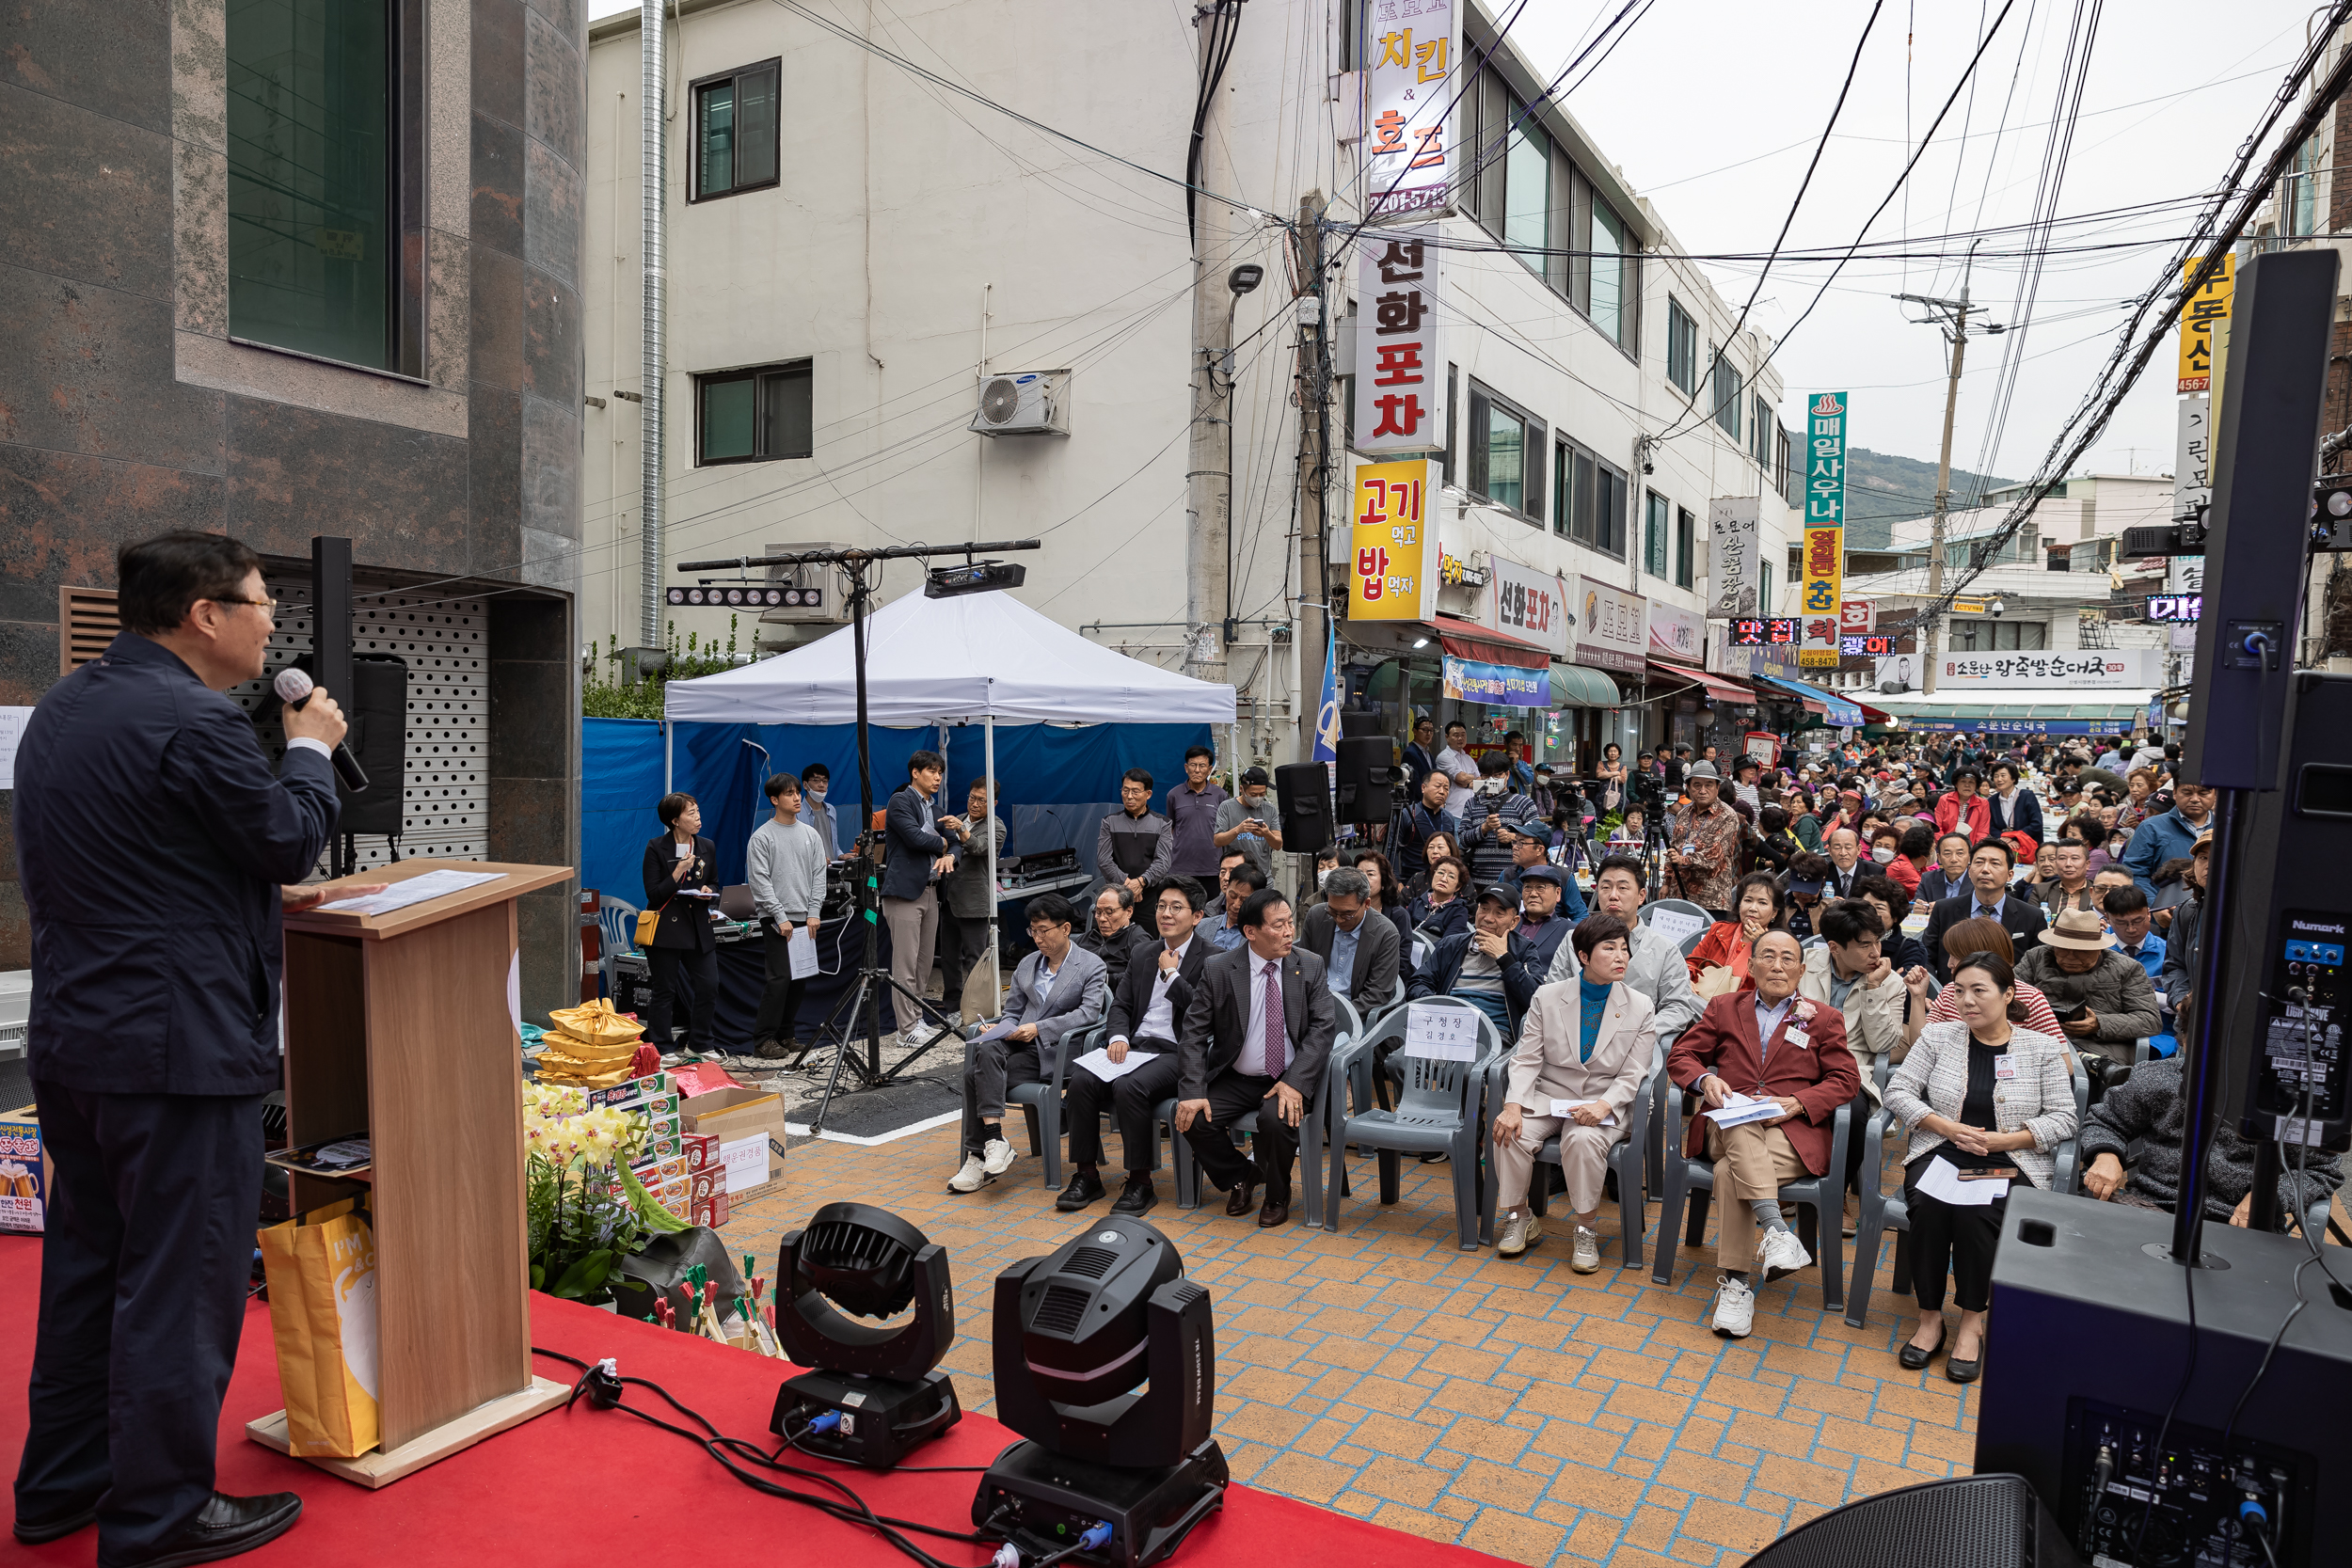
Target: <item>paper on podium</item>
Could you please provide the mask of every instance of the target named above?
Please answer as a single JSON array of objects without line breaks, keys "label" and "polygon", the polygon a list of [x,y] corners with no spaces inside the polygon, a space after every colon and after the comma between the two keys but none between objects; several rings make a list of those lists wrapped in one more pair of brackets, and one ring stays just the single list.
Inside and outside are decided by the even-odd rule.
[{"label": "paper on podium", "polygon": [[817,972],[819,966],[816,942],[805,926],[792,927],[787,945],[788,977],[795,980],[805,978]]},{"label": "paper on podium", "polygon": [[368,896],[337,900],[317,906],[318,911],[335,911],[377,916],[487,882],[502,879],[504,873],[471,873],[444,869],[427,872],[393,884],[384,892]]},{"label": "paper on podium", "polygon": [[1715,1120],[1719,1128],[1725,1129],[1779,1117],[1783,1110],[1776,1101],[1767,1098],[1751,1098],[1727,1089],[1724,1105],[1720,1108],[1706,1110],[1703,1115]]},{"label": "paper on podium", "polygon": [[1077,1058],[1074,1065],[1085,1068],[1098,1079],[1107,1084],[1157,1058],[1158,1053],[1136,1051],[1131,1049],[1123,1061],[1114,1062],[1110,1059],[1107,1049],[1097,1049]]}]

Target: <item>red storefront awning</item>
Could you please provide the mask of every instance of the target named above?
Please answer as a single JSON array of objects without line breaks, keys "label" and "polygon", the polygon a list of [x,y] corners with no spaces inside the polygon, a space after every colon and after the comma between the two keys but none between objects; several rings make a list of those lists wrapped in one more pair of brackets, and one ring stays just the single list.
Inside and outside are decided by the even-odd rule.
[{"label": "red storefront awning", "polygon": [[1754,705],[1756,699],[1753,690],[1727,678],[1694,668],[1654,658],[1648,660],[1649,669],[1658,673],[1699,686],[1709,698],[1737,705]]},{"label": "red storefront awning", "polygon": [[1441,615],[1432,627],[1439,636],[1444,652],[1454,657],[1514,668],[1547,669],[1553,658],[1548,647],[1522,637],[1454,617]]}]

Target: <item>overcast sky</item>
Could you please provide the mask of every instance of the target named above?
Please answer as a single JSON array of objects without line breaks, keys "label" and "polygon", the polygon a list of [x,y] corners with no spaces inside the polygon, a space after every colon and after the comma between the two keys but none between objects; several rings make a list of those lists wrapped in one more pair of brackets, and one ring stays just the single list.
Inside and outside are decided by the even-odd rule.
[{"label": "overcast sky", "polygon": [[[2242,0],[2224,8],[2175,0],[2131,0],[2105,8],[2056,210],[2061,220],[2163,202],[2172,205],[2058,226],[2029,317],[2004,424],[1994,432],[2005,338],[1971,340],[1956,429],[1954,465],[2023,479],[2031,473],[2113,347],[2127,300],[2146,291],[2198,210],[2192,198],[2215,185],[2302,45],[2310,6],[2284,0]],[[2034,211],[2075,5],[2016,0],[1906,186],[1869,232],[1950,258],[1850,262],[1803,325],[1788,333],[1831,271],[1829,261],[1776,263],[1750,320],[1787,341],[1777,359],[1788,392],[1782,416],[1794,426],[1805,392],[1850,391],[1852,444],[1932,461],[1940,439],[1946,358],[1935,328],[1910,325],[1895,293],[1955,296],[1966,241],[1934,237],[2026,222]],[[1613,52],[1567,95],[1568,108],[1692,253],[1765,253],[1785,218],[1872,6],[1866,0],[1758,6],[1749,0],[1656,0]],[[1788,237],[1791,248],[1845,245],[1883,197],[1951,92],[2003,0],[1884,0],[1839,124]],[[2161,350],[2082,467],[2104,472],[2169,472],[2174,428],[2173,350]],[[1555,75],[1620,0],[1530,0],[1510,35],[1540,71]],[[2024,263],[2015,254],[1979,258],[1971,289],[1992,322],[2013,326]],[[1756,262],[1708,263],[1735,309],[1755,286]],[[1987,239],[1986,252],[2022,250],[2017,234]],[[628,0],[590,0],[594,16],[634,8]],[[1182,150],[1117,149],[1148,164]],[[1013,104],[1050,122],[1052,105]],[[1516,0],[1488,0],[1505,17]]]}]

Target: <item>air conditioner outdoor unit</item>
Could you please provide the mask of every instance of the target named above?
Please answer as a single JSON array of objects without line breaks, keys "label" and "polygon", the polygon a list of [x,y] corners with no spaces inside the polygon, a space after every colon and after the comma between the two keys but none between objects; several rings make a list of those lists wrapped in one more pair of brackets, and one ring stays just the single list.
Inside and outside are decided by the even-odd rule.
[{"label": "air conditioner outdoor unit", "polygon": [[1069,370],[1017,373],[991,376],[981,383],[978,406],[968,428],[991,436],[1020,434],[1069,434],[1068,393]]}]

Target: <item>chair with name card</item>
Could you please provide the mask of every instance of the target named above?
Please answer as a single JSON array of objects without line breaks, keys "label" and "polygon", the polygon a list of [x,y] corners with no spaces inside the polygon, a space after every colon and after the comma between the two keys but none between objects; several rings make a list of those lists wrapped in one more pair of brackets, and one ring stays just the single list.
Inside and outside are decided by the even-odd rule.
[{"label": "chair with name card", "polygon": [[[1848,1300],[1844,1320],[1853,1328],[1865,1326],[1883,1230],[1891,1227],[1898,1233],[1889,1288],[1900,1294],[1909,1288],[1911,1274],[1907,1200],[1899,1177],[1894,1192],[1883,1191],[1884,1135],[1890,1119],[1883,1102],[1893,1064],[1882,1058],[1872,1073],[1878,1104],[1864,1130],[1864,1153],[1859,1176],[1860,1200],[1853,1288]],[[2078,1193],[2078,1136],[2069,1136],[2056,1149],[2053,1191],[2069,1194]],[[2079,1054],[2069,1052],[2068,1060],[2078,1129],[2089,1105],[2090,1079]]]},{"label": "chair with name card", "polygon": [[[1319,1228],[1324,1210],[1321,1169],[1323,1132],[1341,1054],[1349,1043],[1363,1034],[1364,1027],[1350,999],[1333,991],[1335,1017],[1334,1038],[1322,1086],[1314,1103],[1305,1108],[1301,1117],[1299,1154],[1302,1196],[1301,1216],[1307,1228]],[[1187,1139],[1174,1137],[1174,1162],[1179,1207],[1198,1210],[1202,1202],[1200,1170]],[[1239,1136],[1255,1133],[1259,1113],[1251,1112],[1237,1118],[1229,1131]],[[1172,1099],[1161,1101],[1153,1111],[1173,1132],[1177,1101]]]},{"label": "chair with name card", "polygon": [[[1468,1003],[1447,998],[1424,998],[1392,1010],[1343,1051],[1335,1050],[1327,1084],[1330,1166],[1324,1191],[1326,1228],[1338,1229],[1349,1143],[1375,1153],[1378,1162],[1380,1204],[1387,1207],[1399,1200],[1402,1153],[1443,1152],[1451,1163],[1459,1242],[1463,1250],[1473,1250],[1491,1228],[1491,1212],[1483,1209],[1480,1162],[1486,1083],[1506,1047],[1491,1019]],[[1391,1111],[1376,1104],[1375,1083],[1378,1047],[1391,1039],[1402,1043],[1391,1062],[1404,1069],[1399,1103]]]},{"label": "chair with name card", "polygon": [[1704,939],[1713,924],[1712,917],[1705,908],[1686,899],[1661,896],[1644,906],[1639,916],[1640,923],[1656,928],[1675,941],[1680,953],[1687,958]]}]

